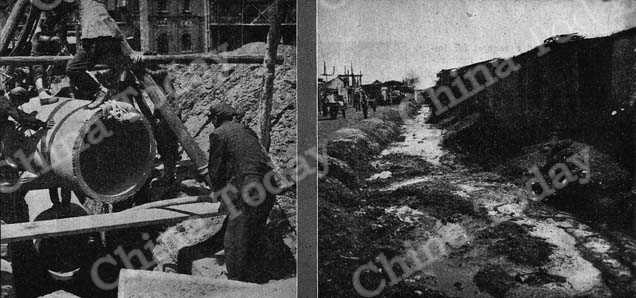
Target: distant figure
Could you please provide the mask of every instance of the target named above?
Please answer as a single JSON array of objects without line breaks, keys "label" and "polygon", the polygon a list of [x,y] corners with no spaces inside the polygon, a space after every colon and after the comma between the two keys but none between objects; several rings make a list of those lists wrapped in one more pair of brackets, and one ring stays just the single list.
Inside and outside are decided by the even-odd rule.
[{"label": "distant figure", "polygon": [[344,100],[344,97],[340,95],[337,95],[338,110],[342,111],[343,118],[347,119],[346,118],[346,108],[347,108],[346,104]]},{"label": "distant figure", "polygon": [[331,119],[336,119],[338,114],[339,106],[337,98],[338,96],[335,91],[331,90],[327,92],[326,99],[326,104]]},{"label": "distant figure", "polygon": [[361,110],[361,105],[360,94],[358,92],[354,92],[353,95],[353,105],[356,112]]},{"label": "distant figure", "polygon": [[361,94],[360,95],[361,103],[363,114],[364,119],[367,119],[368,117],[368,113],[369,103],[367,95],[361,90],[360,89],[357,93]]},{"label": "distant figure", "polygon": [[383,104],[390,104],[389,94],[388,89],[387,87],[381,87],[381,94],[383,102]]},{"label": "distant figure", "polygon": [[363,90],[362,92],[363,96],[367,98],[368,103],[372,109],[375,116],[376,108],[377,105],[375,97],[369,97]]}]

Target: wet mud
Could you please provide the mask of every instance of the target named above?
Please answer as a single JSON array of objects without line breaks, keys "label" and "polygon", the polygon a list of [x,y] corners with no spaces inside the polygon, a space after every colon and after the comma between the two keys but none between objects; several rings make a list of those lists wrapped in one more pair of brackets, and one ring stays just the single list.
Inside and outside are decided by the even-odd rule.
[{"label": "wet mud", "polygon": [[[319,284],[321,297],[342,297],[361,296],[354,286],[354,273],[360,266],[371,263],[380,268],[379,272],[365,271],[361,274],[361,284],[367,289],[377,289],[383,280],[385,284],[377,297],[629,297],[635,293],[633,246],[633,239],[621,233],[609,233],[591,224],[576,214],[548,202],[535,202],[532,195],[520,182],[522,178],[510,174],[513,168],[487,168],[467,160],[465,153],[442,147],[445,131],[422,123],[430,111],[424,106],[417,118],[400,123],[400,134],[385,148],[376,141],[372,156],[366,156],[365,164],[352,166],[346,158],[340,161],[349,166],[346,174],[330,174],[320,180],[319,187]],[[465,236],[458,246],[445,242],[444,252],[423,268],[416,267],[410,252],[434,239],[449,239],[448,226],[457,227]],[[379,256],[389,259],[403,257],[410,269],[405,271],[397,262],[390,269],[401,279],[392,283],[391,275]],[[358,183],[350,186],[341,180],[356,176]],[[513,164],[501,159],[500,164]]]}]

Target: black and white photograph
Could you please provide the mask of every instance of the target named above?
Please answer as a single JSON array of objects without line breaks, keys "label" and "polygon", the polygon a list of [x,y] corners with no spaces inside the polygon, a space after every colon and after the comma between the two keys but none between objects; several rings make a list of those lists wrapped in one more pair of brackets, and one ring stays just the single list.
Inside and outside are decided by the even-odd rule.
[{"label": "black and white photograph", "polygon": [[636,297],[636,0],[366,0],[317,0],[316,78],[318,86],[318,147],[329,167],[318,181],[318,293],[322,297]]},{"label": "black and white photograph", "polygon": [[[297,184],[316,169],[317,150],[297,154],[297,20],[296,1],[287,0],[1,0],[0,5],[0,143],[1,298],[56,297],[297,297]],[[298,171],[297,164],[310,165]]]}]

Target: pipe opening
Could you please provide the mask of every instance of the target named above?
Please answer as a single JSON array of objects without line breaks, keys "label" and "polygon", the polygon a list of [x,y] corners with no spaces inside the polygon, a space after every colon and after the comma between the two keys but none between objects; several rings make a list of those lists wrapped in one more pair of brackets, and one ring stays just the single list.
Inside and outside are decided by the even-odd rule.
[{"label": "pipe opening", "polygon": [[[78,178],[95,193],[100,196],[112,197],[116,200],[124,199],[132,195],[144,182],[150,170],[150,162],[154,159],[152,147],[153,138],[145,120],[139,120],[134,122],[118,121],[113,119],[101,120],[102,126],[100,131],[99,121],[92,124],[84,138],[83,146],[87,146],[79,154],[79,164],[80,174]],[[91,144],[88,140],[100,140],[95,144]],[[99,131],[102,136],[90,132]]]}]

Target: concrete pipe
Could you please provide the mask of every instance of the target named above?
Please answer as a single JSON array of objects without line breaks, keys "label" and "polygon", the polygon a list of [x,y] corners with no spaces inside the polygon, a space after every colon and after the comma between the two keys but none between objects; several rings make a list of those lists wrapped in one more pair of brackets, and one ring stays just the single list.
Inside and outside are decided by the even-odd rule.
[{"label": "concrete pipe", "polygon": [[112,116],[123,109],[136,111],[132,105],[120,102],[109,102],[97,109],[86,109],[88,101],[66,98],[60,98],[56,104],[42,105],[36,97],[21,107],[26,113],[37,112],[36,117],[42,121],[55,120],[55,127],[35,134],[36,145],[29,149],[28,158],[32,159],[35,172],[39,174],[37,179],[23,186],[27,189],[40,189],[67,186],[93,199],[101,202],[112,203],[124,200],[135,194],[143,185],[150,175],[155,155],[156,146],[149,121],[142,117],[135,121],[124,121]]}]

